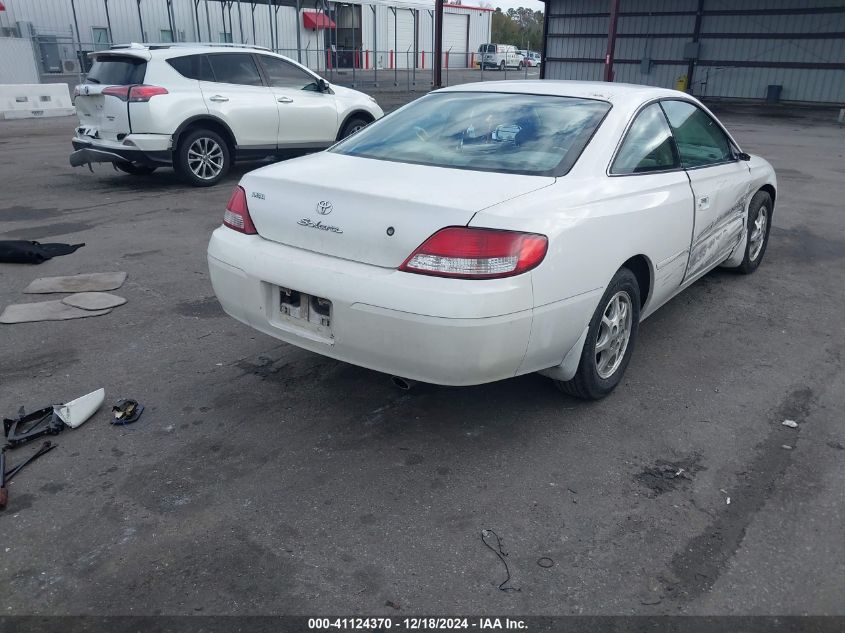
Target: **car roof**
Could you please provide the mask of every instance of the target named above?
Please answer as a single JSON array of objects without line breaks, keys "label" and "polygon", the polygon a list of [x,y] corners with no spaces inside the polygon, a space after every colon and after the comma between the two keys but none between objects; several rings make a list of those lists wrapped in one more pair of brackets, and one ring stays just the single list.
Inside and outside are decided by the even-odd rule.
[{"label": "car roof", "polygon": [[216,51],[239,52],[260,52],[273,53],[269,48],[258,46],[239,44],[211,43],[132,43],[125,45],[116,45],[105,50],[93,52],[91,56],[108,55],[120,55],[124,54],[142,57],[146,59],[163,58]]},{"label": "car roof", "polygon": [[491,92],[561,96],[602,100],[612,103],[629,102],[635,101],[641,103],[652,99],[677,96],[689,97],[686,93],[668,89],[642,85],[605,82],[562,80],[512,80],[504,81],[477,82],[453,86],[439,90],[438,92]]}]

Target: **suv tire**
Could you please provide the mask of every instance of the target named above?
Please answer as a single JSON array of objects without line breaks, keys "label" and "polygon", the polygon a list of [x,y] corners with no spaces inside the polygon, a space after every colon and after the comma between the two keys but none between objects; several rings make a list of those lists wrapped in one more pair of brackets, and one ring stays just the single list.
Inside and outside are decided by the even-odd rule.
[{"label": "suv tire", "polygon": [[231,158],[227,143],[218,133],[207,129],[197,129],[186,133],[180,140],[173,159],[175,171],[189,184],[199,187],[214,186],[227,174],[231,165]]},{"label": "suv tire", "polygon": [[371,122],[360,116],[353,116],[345,123],[341,131],[339,139],[342,140],[355,133],[367,126]]}]

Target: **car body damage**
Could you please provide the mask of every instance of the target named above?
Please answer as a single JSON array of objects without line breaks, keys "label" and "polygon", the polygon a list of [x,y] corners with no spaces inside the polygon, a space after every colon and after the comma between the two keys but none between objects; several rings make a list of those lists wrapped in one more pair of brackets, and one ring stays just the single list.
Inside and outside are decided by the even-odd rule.
[{"label": "car body damage", "polygon": [[[226,213],[226,223],[213,234],[208,251],[211,280],[222,306],[230,315],[271,336],[321,354],[411,380],[448,385],[473,385],[539,371],[571,387],[581,397],[602,397],[616,385],[630,357],[638,323],[716,265],[742,265],[755,193],[777,187],[773,169],[763,159],[745,154],[709,111],[688,94],[642,86],[551,81],[529,84],[504,81],[479,88],[471,83],[431,93],[322,153],[246,173]],[[767,216],[757,223],[768,231]]]}]

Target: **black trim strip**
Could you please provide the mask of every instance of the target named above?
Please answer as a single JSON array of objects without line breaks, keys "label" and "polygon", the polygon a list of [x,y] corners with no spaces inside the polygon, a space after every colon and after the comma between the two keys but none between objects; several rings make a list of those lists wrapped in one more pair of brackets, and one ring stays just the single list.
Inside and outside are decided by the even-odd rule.
[{"label": "black trim strip", "polygon": [[[845,7],[832,7],[787,8],[779,9],[747,9],[725,10],[704,10],[703,16],[757,16],[780,15],[803,15],[837,13],[845,13]],[[643,11],[620,12],[618,17],[659,17],[682,16],[695,16],[697,11],[657,11],[653,12]],[[609,12],[593,12],[591,13],[556,13],[550,14],[550,18],[564,18],[568,19],[587,18],[609,18]]]},{"label": "black trim strip", "polygon": [[[654,12],[640,11],[638,12],[620,12],[618,17],[646,17],[691,16],[697,15],[695,11],[658,11]],[[568,19],[587,18],[609,18],[609,12],[595,12],[593,13],[572,13],[550,14],[550,18],[564,18]]]},{"label": "black trim strip", "polygon": [[[699,60],[695,63],[700,66],[723,67],[773,68],[794,69],[833,70],[845,70],[845,63],[837,62],[788,62],[766,61],[751,61]],[[641,60],[633,60],[633,63],[639,64]]]},{"label": "black trim strip", "polygon": [[[792,33],[774,33],[712,32],[712,33],[699,33],[699,39],[827,39],[845,39],[845,32],[814,32]],[[619,33],[616,38],[641,39],[690,39],[695,37],[695,33]],[[557,33],[550,33],[547,38],[572,39],[607,39],[607,33],[573,33],[569,34]]]},{"label": "black trim strip", "polygon": [[714,32],[708,33],[704,32],[700,34],[700,39],[840,39],[845,38],[845,32],[814,32],[792,33],[744,33]]},{"label": "black trim strip", "polygon": [[[696,60],[697,66],[722,67],[772,68],[795,69],[840,70],[845,70],[845,63],[811,62],[748,61],[727,60]],[[591,63],[604,64],[604,58],[547,57],[545,61],[549,62],[576,63]],[[659,60],[651,60],[652,65],[670,65],[687,66],[688,60]],[[614,64],[640,64],[643,60],[637,59],[623,59],[615,58]]]},{"label": "black trim strip", "polygon": [[[637,38],[644,39],[671,38],[688,39],[694,36],[692,33],[658,33],[640,34],[618,33],[616,38]],[[584,38],[597,39],[607,39],[608,33],[579,33],[565,34],[551,33],[546,37],[551,38],[578,39]]]}]

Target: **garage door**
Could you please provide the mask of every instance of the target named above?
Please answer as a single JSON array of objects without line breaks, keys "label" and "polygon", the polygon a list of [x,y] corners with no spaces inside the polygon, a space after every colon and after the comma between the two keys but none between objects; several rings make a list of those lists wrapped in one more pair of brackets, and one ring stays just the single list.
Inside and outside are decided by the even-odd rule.
[{"label": "garage door", "polygon": [[395,21],[392,13],[388,13],[389,17],[388,24],[388,42],[386,48],[394,51],[395,64],[397,68],[407,68],[413,66],[414,54],[414,16],[412,10],[397,8]]},{"label": "garage door", "polygon": [[449,57],[449,67],[453,68],[468,67],[467,54],[467,39],[468,33],[469,15],[465,14],[448,14],[444,14],[443,33],[443,49],[444,53],[451,50]]}]

